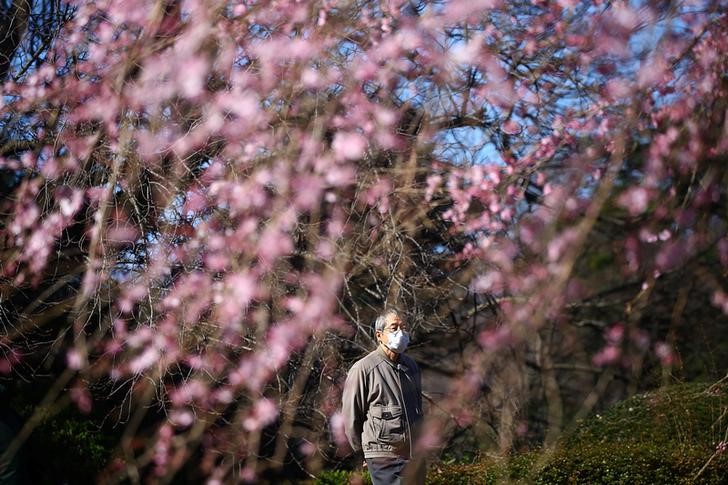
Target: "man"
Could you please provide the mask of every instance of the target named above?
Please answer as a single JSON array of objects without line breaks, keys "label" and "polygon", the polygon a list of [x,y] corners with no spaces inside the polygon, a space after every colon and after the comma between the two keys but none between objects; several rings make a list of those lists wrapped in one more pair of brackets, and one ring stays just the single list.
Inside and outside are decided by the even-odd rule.
[{"label": "man", "polygon": [[347,375],[342,400],[342,412],[345,422],[345,432],[352,449],[358,453],[362,451],[374,485],[387,485],[405,483],[424,484],[425,472],[424,460],[414,456],[418,424],[423,417],[420,370],[414,360],[404,354],[409,341],[406,324],[395,310],[388,310],[375,320],[375,335],[379,347],[354,364]]}]

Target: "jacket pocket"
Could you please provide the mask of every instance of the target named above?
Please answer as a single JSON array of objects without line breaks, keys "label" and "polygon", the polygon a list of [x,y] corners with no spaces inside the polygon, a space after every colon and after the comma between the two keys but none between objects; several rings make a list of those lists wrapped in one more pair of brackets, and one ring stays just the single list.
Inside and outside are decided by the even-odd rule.
[{"label": "jacket pocket", "polygon": [[378,442],[388,444],[397,444],[404,441],[406,432],[403,412],[401,406],[374,406],[369,410],[374,422],[374,427],[377,432]]}]

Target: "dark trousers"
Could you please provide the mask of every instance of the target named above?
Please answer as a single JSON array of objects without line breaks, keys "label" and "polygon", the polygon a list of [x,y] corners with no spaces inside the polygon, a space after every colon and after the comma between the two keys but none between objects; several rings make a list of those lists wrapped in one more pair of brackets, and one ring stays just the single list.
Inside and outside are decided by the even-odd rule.
[{"label": "dark trousers", "polygon": [[373,485],[423,485],[425,481],[426,468],[424,460],[415,460],[409,461],[403,458],[367,458],[366,461],[369,472],[371,476]]}]

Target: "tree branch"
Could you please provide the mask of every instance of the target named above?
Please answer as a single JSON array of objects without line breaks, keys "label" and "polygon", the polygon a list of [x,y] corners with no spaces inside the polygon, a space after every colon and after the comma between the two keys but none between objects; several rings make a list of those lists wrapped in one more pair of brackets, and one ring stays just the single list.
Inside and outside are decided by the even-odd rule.
[{"label": "tree branch", "polygon": [[30,0],[14,0],[7,12],[3,12],[0,16],[1,21],[0,24],[0,79],[4,79],[8,74],[13,57],[21,42],[22,37],[27,29],[28,21],[31,9]]}]

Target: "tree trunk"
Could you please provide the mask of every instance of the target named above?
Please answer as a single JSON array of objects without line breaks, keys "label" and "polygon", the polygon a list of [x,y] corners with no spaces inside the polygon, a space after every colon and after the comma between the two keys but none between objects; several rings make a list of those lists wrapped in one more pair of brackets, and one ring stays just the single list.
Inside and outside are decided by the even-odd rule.
[{"label": "tree trunk", "polygon": [[8,9],[0,15],[1,20],[0,25],[0,80],[4,80],[9,72],[12,60],[21,42],[22,37],[26,30],[31,9],[30,0],[14,0]]}]

